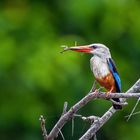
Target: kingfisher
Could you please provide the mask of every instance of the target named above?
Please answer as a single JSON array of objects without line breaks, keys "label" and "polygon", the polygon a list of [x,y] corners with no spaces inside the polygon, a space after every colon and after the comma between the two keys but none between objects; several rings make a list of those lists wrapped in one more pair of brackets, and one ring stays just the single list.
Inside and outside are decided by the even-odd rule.
[{"label": "kingfisher", "polygon": [[[90,60],[90,66],[94,76],[97,82],[103,87],[107,90],[107,95],[111,93],[120,93],[121,91],[121,82],[120,77],[115,64],[111,56],[111,54],[109,48],[103,44],[97,43],[88,45],[81,46],[67,47],[61,52],[65,51],[70,50],[74,51],[79,52],[89,53],[93,55],[91,59]],[[118,110],[122,109],[122,106],[117,104],[113,104],[114,109]],[[120,102],[120,99],[118,98],[113,98],[114,101],[119,102]]]}]

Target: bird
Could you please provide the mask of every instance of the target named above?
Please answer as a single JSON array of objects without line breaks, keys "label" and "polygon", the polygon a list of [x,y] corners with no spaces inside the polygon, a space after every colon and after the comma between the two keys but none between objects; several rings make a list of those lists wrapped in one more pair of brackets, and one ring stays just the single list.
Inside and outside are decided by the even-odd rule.
[{"label": "bird", "polygon": [[[98,83],[107,90],[107,96],[110,93],[120,93],[121,91],[121,80],[115,64],[111,56],[111,54],[109,48],[103,44],[99,43],[94,43],[94,44],[79,46],[69,47],[65,47],[63,51],[62,52],[69,50],[75,51],[78,52],[89,53],[93,55],[90,60],[90,64],[91,70],[92,71],[95,78]],[[122,106],[119,104],[117,104],[113,103],[113,105],[114,109],[118,110],[122,109]],[[120,99],[118,98],[113,98],[114,101],[119,102],[120,102]]]}]

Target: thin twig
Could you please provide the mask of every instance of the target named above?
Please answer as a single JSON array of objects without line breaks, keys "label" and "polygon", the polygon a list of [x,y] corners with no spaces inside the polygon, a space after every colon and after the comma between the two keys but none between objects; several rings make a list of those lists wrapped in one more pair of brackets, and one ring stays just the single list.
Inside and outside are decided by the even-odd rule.
[{"label": "thin twig", "polygon": [[98,81],[94,80],[92,87],[89,93],[94,92],[96,88],[96,84],[97,82]]},{"label": "thin twig", "polygon": [[68,102],[64,102],[64,105],[62,115],[63,115],[67,112]]},{"label": "thin twig", "polygon": [[74,134],[74,116],[72,119],[72,137]]},{"label": "thin twig", "polygon": [[127,123],[129,121],[135,110],[140,100],[140,98],[138,98],[138,99],[130,114],[129,113],[129,117],[127,119]]},{"label": "thin twig", "polygon": [[100,117],[94,115],[86,117],[87,116],[83,116],[80,114],[74,114],[74,117],[78,117],[82,119],[83,121],[87,121],[92,122],[100,118]]},{"label": "thin twig", "polygon": [[96,133],[94,136],[94,140],[97,140]]},{"label": "thin twig", "polygon": [[[140,111],[134,113],[130,116],[132,116],[140,114]],[[127,118],[131,115],[127,115],[127,116],[124,117]]]},{"label": "thin twig", "polygon": [[74,117],[78,117],[82,118],[82,115],[80,114],[74,114]]},{"label": "thin twig", "polygon": [[116,105],[119,105],[124,106],[129,104],[126,102],[116,102],[115,100],[111,99],[110,100],[111,102]]},{"label": "thin twig", "polygon": [[58,128],[59,131],[61,135],[63,140],[65,140],[64,136],[61,130]]},{"label": "thin twig", "polygon": [[43,116],[42,114],[39,119],[40,121],[41,129],[43,134],[44,140],[47,140],[47,132],[45,126],[45,121],[46,121]]},{"label": "thin twig", "polygon": [[95,121],[99,119],[100,119],[100,117],[92,115],[93,116],[83,117],[85,116],[81,117],[83,121],[87,121],[91,123],[91,124]]}]

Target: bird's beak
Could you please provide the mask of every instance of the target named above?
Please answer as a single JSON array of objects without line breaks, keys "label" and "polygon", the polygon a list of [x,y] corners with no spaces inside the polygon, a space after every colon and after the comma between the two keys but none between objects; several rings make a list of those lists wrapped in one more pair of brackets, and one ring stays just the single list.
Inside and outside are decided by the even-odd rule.
[{"label": "bird's beak", "polygon": [[89,53],[94,49],[92,48],[88,45],[83,45],[85,46],[77,46],[64,48],[64,50],[62,51],[73,50],[71,51],[82,52]]}]

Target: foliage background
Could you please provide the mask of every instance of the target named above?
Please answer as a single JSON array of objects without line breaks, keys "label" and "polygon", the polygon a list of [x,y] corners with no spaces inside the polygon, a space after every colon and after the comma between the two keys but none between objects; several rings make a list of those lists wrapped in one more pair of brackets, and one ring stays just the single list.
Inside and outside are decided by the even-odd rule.
[{"label": "foliage background", "polygon": [[[117,65],[122,81],[122,87],[124,92],[139,78],[140,60],[140,2],[137,0],[116,0],[112,1],[108,0],[23,0],[1,0],[0,3],[0,83],[0,140],[6,140],[10,139],[17,140],[38,140],[42,139],[38,117],[42,114],[46,116],[47,120],[47,129],[50,130],[58,119],[61,114],[64,101],[68,101],[69,107],[82,98],[89,90],[94,80],[89,65],[89,60],[91,56],[86,54],[82,55],[78,53],[71,52],[67,52],[63,54],[58,53],[62,50],[61,45],[65,45],[72,46],[76,40],[79,45],[84,44],[89,44],[97,42],[104,43],[110,48],[113,57]],[[103,139],[114,140],[136,140],[140,138],[139,129],[140,131],[140,119],[139,115],[135,116],[128,123],[124,117],[130,112],[136,100],[129,100],[129,104],[123,111],[116,113],[114,117],[98,132],[97,137],[99,140]],[[86,116],[93,114],[100,115],[106,111],[111,105],[108,101],[98,100],[88,104],[88,105],[78,112]],[[71,135],[71,121],[62,130],[66,140],[76,140],[85,132],[89,125],[83,122],[79,119],[75,119],[75,132],[73,138]],[[58,139],[62,139],[60,135]]]}]

